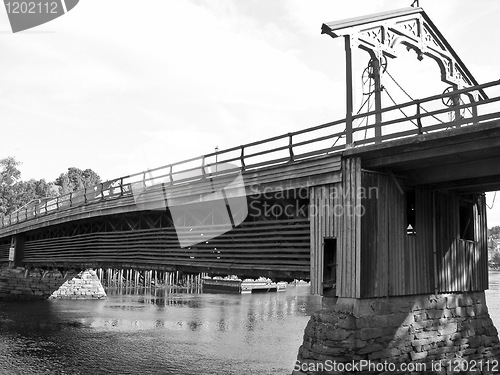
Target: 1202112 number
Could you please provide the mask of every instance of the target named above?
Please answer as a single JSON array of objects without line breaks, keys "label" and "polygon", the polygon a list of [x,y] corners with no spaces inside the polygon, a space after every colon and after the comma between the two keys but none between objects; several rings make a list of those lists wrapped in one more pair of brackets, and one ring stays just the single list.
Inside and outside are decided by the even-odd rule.
[{"label": "1202112 number", "polygon": [[5,2],[8,14],[43,14],[41,13],[50,14],[57,14],[58,3],[54,1],[49,3],[50,2],[19,2]]},{"label": "1202112 number", "polygon": [[489,372],[497,372],[499,369],[499,364],[498,360],[469,360],[469,361],[461,359],[455,359],[457,360],[452,360],[448,362],[448,371],[453,372],[481,372],[485,370]]}]

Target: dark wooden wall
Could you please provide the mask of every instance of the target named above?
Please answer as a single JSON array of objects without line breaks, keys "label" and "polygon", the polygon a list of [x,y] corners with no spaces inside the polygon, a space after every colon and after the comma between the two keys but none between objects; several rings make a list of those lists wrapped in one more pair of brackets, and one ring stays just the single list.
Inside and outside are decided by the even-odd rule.
[{"label": "dark wooden wall", "polygon": [[359,158],[350,158],[342,162],[342,182],[310,188],[310,210],[311,256],[311,294],[323,294],[323,276],[324,238],[337,238],[337,273],[336,292],[337,296],[355,298],[360,298],[360,270],[361,260],[359,251],[361,242],[361,216],[358,211],[361,205],[361,198],[358,193],[361,186],[361,167]]},{"label": "dark wooden wall", "polygon": [[361,172],[361,160],[358,158],[350,158],[343,161],[342,166],[342,173],[343,177],[342,188],[342,196],[343,214],[340,218],[337,262],[339,268],[337,272],[337,295],[340,297],[359,298],[361,296],[360,292],[361,278],[363,277],[361,267],[361,243],[362,223],[361,225],[362,212],[359,211],[362,206],[360,191],[362,187]]},{"label": "dark wooden wall", "polygon": [[1,243],[0,244],[0,262],[4,261],[8,261],[10,248],[11,246],[10,238],[9,237],[9,242],[4,241]]},{"label": "dark wooden wall", "polygon": [[310,206],[309,210],[310,214],[311,252],[311,294],[322,294],[323,290],[323,279],[324,238],[338,238],[340,231],[340,222],[337,218],[335,211],[342,207],[341,194],[342,183],[313,187],[310,189]]},{"label": "dark wooden wall", "polygon": [[474,215],[475,241],[460,240],[459,207],[460,195],[453,193],[445,193],[432,191],[417,187],[415,191],[416,234],[407,234],[406,227],[406,193],[403,186],[389,175],[367,172],[362,172],[362,185],[365,191],[376,186],[378,194],[362,197],[362,204],[366,211],[361,219],[361,297],[375,297],[417,294],[483,290],[487,288],[487,259],[486,216],[484,196],[474,197]]},{"label": "dark wooden wall", "polygon": [[433,279],[432,228],[430,194],[420,190],[416,190],[416,224],[417,234],[408,235],[406,229],[406,195],[402,189],[401,185],[397,185],[394,179],[389,176],[375,173],[363,172],[362,177],[362,182],[366,195],[362,199],[362,204],[366,211],[362,217],[362,232],[361,247],[362,267],[361,294],[365,297],[378,297],[392,295],[401,295],[425,293],[432,292]]},{"label": "dark wooden wall", "polygon": [[435,192],[436,212],[436,229],[437,291],[442,292],[477,291],[488,289],[487,243],[486,205],[484,195],[474,199],[473,213],[474,241],[460,239],[459,210],[459,196]]},{"label": "dark wooden wall", "polygon": [[[192,228],[176,228],[172,227],[83,234],[70,236],[25,241],[23,262],[33,266],[69,266],[82,265],[100,267],[105,265],[132,268],[193,270],[199,272],[213,272],[227,274],[236,274],[248,276],[271,276],[281,279],[308,278],[310,265],[309,252],[310,243],[308,218],[298,219],[244,222],[234,229],[216,237],[186,248],[180,248],[178,238],[179,231],[184,230],[195,239],[203,233],[206,237],[213,231],[220,229],[217,225]],[[8,261],[8,249],[6,244],[0,247],[3,257],[0,262]]]}]

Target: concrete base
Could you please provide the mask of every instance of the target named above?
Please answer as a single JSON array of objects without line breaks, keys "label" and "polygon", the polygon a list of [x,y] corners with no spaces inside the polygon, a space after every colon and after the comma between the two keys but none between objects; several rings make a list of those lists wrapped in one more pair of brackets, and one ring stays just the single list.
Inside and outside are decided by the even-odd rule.
[{"label": "concrete base", "polygon": [[487,310],[484,292],[475,293],[427,295],[367,299],[348,299],[340,298],[334,306],[325,308],[312,316],[305,330],[303,345],[300,347],[293,374],[378,373],[395,373],[406,374],[427,372],[444,374],[458,373],[461,368],[475,366],[475,374],[497,373],[500,369],[500,348],[497,330],[493,325]]},{"label": "concrete base", "polygon": [[106,294],[94,270],[79,271],[77,270],[70,270],[62,272],[58,270],[47,270],[36,268],[31,268],[17,267],[15,268],[0,268],[0,300],[39,300],[51,298],[80,299],[98,299],[105,298]]}]

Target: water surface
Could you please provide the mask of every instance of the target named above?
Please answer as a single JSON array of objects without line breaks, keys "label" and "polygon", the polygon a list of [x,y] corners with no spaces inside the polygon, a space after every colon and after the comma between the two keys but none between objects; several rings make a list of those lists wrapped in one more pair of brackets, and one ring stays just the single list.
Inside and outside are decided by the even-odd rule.
[{"label": "water surface", "polygon": [[46,373],[71,374],[107,373],[112,374],[290,374],[310,314],[321,307],[318,298],[309,297],[309,286],[288,287],[287,292],[243,295],[229,294],[193,294],[170,290],[145,290],[124,295],[109,293],[108,299],[99,301],[59,300],[32,302],[0,302],[0,368],[3,374],[42,374]]},{"label": "water surface", "polygon": [[[109,292],[108,299],[99,301],[77,301],[57,300],[33,302],[0,302],[0,374],[171,374],[182,375],[205,374],[290,374],[310,315],[321,307],[319,298],[309,296],[309,286],[289,287],[286,293],[253,294],[249,295],[184,293],[179,290],[166,289],[150,290],[129,290],[126,295]],[[500,272],[490,272],[490,290],[486,291],[487,304],[495,326],[500,327]]]}]

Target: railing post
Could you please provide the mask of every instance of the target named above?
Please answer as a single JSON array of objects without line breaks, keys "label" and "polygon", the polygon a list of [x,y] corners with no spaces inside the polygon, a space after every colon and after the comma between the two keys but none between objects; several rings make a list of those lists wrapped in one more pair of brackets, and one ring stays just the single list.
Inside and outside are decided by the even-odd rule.
[{"label": "railing post", "polygon": [[420,101],[418,100],[417,99],[416,104],[417,108],[416,113],[417,118],[418,134],[422,134],[423,133],[422,129],[421,116],[421,112]]},{"label": "railing post", "polygon": [[104,200],[104,183],[100,183],[101,187],[101,200]]},{"label": "railing post", "polygon": [[120,192],[121,190],[120,196],[123,196],[124,192],[123,185],[123,178],[124,177],[120,178]]},{"label": "railing post", "polygon": [[352,61],[351,40],[350,36],[346,34],[345,39],[345,45],[346,67],[346,146],[349,147],[352,145],[353,141],[352,114],[353,112],[353,96],[352,73]]},{"label": "railing post", "polygon": [[48,212],[48,201],[46,201],[45,204],[45,214],[49,213]]},{"label": "railing post", "polygon": [[293,144],[293,137],[292,133],[290,133],[288,134],[289,140],[289,144],[288,146],[290,158],[290,162],[292,162],[294,161]]},{"label": "railing post", "polygon": [[476,102],[477,102],[475,97],[474,94],[469,92],[465,94],[469,97],[470,103],[470,110],[472,117],[472,123],[473,125],[477,125],[478,124],[477,117],[478,113],[477,112],[477,106]]},{"label": "railing post", "polygon": [[244,151],[244,146],[241,146],[241,153],[240,157],[241,167],[243,171],[244,171],[246,167],[244,159],[245,158]]},{"label": "railing post", "polygon": [[[203,155],[202,158],[201,168],[202,174],[202,178],[204,179],[206,178],[205,165],[205,155]],[[216,165],[216,172],[217,170],[217,163]]]},{"label": "railing post", "polygon": [[72,196],[73,192],[71,192],[70,191],[69,196],[70,207],[72,207]]},{"label": "railing post", "polygon": [[[460,105],[460,95],[458,94],[459,95],[454,95],[451,97],[453,101],[453,107],[456,107]],[[454,108],[454,111],[455,121],[458,121],[457,122],[461,120],[461,116],[460,111],[462,110]],[[458,85],[453,84],[453,91],[455,91],[459,89]],[[461,126],[459,123],[455,126],[458,128],[462,127]]]},{"label": "railing post", "polygon": [[173,182],[173,167],[171,163],[170,165],[169,176],[170,184],[173,184],[174,180]]},{"label": "railing post", "polygon": [[87,194],[87,188],[85,185],[84,190],[84,204],[87,204],[88,203]]},{"label": "railing post", "polygon": [[56,210],[60,209],[59,208],[59,197],[56,197]]},{"label": "railing post", "polygon": [[476,103],[473,98],[472,100],[472,104],[473,102],[474,104],[471,105],[472,119],[473,119],[472,123],[473,125],[477,125],[478,124],[477,115],[478,117],[477,109],[477,105],[475,103]]}]

